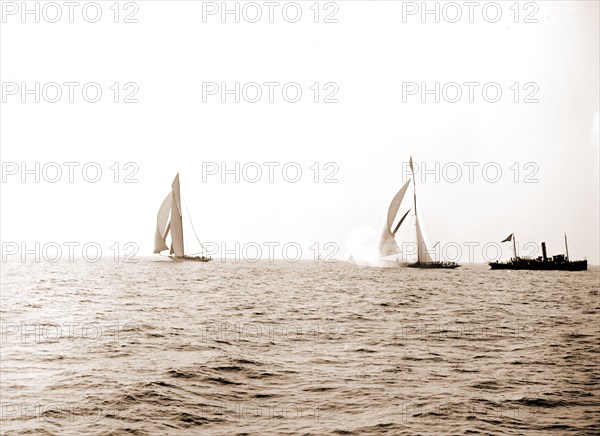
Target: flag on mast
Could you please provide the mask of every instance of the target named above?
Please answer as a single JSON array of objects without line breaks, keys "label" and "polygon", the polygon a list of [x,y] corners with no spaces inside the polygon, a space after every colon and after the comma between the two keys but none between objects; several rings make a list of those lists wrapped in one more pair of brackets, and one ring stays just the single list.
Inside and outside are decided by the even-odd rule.
[{"label": "flag on mast", "polygon": [[510,234],[509,236],[502,241],[500,242],[510,242],[512,240],[513,236],[513,234]]},{"label": "flag on mast", "polygon": [[409,163],[411,171],[411,172],[415,173],[414,172],[413,164],[412,157],[411,155]]}]

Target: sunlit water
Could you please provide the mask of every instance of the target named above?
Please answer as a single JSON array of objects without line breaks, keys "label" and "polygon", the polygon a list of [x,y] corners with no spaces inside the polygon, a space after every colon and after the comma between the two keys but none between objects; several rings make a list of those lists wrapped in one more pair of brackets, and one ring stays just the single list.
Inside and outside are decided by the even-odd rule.
[{"label": "sunlit water", "polygon": [[341,263],[182,263],[144,259],[137,263],[2,263],[1,434],[233,434],[237,433],[368,434],[498,434],[600,433],[599,270],[576,273],[560,272],[491,271],[484,266],[465,266],[453,271],[367,268]]}]

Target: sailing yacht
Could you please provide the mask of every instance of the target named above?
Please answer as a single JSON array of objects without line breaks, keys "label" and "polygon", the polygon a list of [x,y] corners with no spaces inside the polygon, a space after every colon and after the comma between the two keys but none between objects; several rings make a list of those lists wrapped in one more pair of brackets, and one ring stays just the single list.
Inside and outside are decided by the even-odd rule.
[{"label": "sailing yacht", "polygon": [[[411,211],[411,208],[401,217],[394,228],[393,223],[397,215],[403,199],[410,184],[410,180],[408,180],[393,198],[388,210],[387,219],[379,239],[378,249],[381,260],[387,260],[390,256],[397,255],[397,263],[402,263],[398,261],[401,251],[396,242],[395,237],[401,225]],[[454,262],[434,261],[429,254],[427,246],[421,229],[422,225],[419,221],[417,213],[416,188],[413,164],[411,156],[410,161],[410,166],[412,174],[414,206],[415,227],[417,247],[417,262],[405,264],[406,267],[428,269],[432,268],[443,269],[453,269],[461,266]]]},{"label": "sailing yacht", "polygon": [[[186,260],[200,262],[207,262],[213,259],[210,257],[205,257],[202,252],[200,255],[186,255],[185,251],[183,233],[183,222],[180,189],[179,172],[172,183],[171,191],[164,200],[159,209],[157,220],[157,226],[155,236],[155,246],[154,253],[159,254],[163,251],[168,249],[170,253],[169,258],[173,260]],[[170,249],[166,244],[166,239],[170,231],[171,235],[171,244]],[[203,247],[197,236],[192,223],[192,229],[202,248]]]}]

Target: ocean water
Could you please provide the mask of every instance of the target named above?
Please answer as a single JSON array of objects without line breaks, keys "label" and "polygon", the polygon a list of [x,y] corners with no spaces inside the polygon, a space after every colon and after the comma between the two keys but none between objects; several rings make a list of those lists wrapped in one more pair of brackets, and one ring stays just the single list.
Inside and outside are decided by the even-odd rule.
[{"label": "ocean water", "polygon": [[134,264],[104,262],[3,263],[1,307],[1,434],[133,434],[137,435],[276,434],[588,434],[600,434],[599,269],[576,273],[560,272],[492,271],[482,265],[466,265],[454,271],[364,268],[348,263],[281,262],[235,263],[176,263],[146,258]]}]

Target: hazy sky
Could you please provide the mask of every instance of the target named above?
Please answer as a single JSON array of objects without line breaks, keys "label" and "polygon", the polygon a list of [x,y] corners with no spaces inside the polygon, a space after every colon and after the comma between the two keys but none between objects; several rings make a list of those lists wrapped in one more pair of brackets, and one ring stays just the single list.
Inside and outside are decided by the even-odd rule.
[{"label": "hazy sky", "polygon": [[[520,2],[518,18],[508,2],[501,2],[502,17],[493,24],[494,11],[481,1],[470,24],[466,6],[460,21],[449,24],[457,11],[440,2],[440,23],[431,15],[406,15],[422,2],[356,1],[321,2],[317,18],[313,2],[298,2],[303,16],[294,24],[295,7],[280,1],[270,24],[268,8],[261,1],[262,20],[251,24],[257,8],[240,3],[240,24],[233,15],[205,15],[222,3],[141,1],[122,4],[117,18],[111,2],[101,2],[102,18],[90,24],[76,8],[70,24],[66,6],[58,23],[48,23],[57,13],[49,7],[41,11],[40,23],[3,3],[0,50],[3,87],[0,136],[3,167],[1,222],[3,242],[98,242],[105,250],[114,243],[136,242],[140,255],[152,254],[157,211],[177,171],[181,174],[181,190],[201,240],[220,243],[298,242],[307,258],[313,242],[337,244],[342,258],[351,233],[377,234],[391,199],[406,179],[405,164],[411,155],[417,164],[441,171],[418,180],[419,200],[430,241],[443,243],[498,242],[514,231],[520,243],[546,241],[550,254],[563,253],[563,232],[568,232],[571,258],[587,257],[593,264],[599,264],[599,7],[596,1],[556,1]],[[453,82],[461,85],[462,99],[451,104],[457,87],[447,86],[439,104],[431,94],[423,104],[420,92],[408,96],[409,82],[432,89]],[[30,174],[24,184],[10,163],[47,166],[38,184]],[[246,180],[212,173],[211,162],[246,168]],[[241,103],[234,103],[235,95],[202,95],[215,88],[209,82],[233,89],[239,81]],[[83,84],[97,83],[103,94],[96,104],[82,98]],[[104,171],[97,184],[85,181],[81,169],[87,162]],[[35,104],[35,94],[22,96],[21,82],[32,90],[39,81],[41,101]],[[286,102],[281,93],[286,83],[290,101],[299,86],[303,94],[297,103]],[[499,87],[503,94],[497,103],[486,102],[481,89],[487,84],[489,100]],[[282,169],[288,162],[288,181],[300,166],[302,175],[297,183],[286,182]],[[55,175],[51,161],[62,165],[63,175],[55,184],[46,180]],[[247,180],[255,175],[253,161],[263,169],[262,178],[255,184]],[[80,163],[70,184],[66,162]],[[61,84],[62,98],[56,103],[47,102],[57,97],[51,81]],[[65,82],[78,82],[71,104]],[[457,166],[464,172],[456,184],[448,180]],[[257,87],[244,84],[259,83],[263,98],[251,104]],[[271,104],[265,82],[277,82]],[[477,82],[472,103],[465,82]],[[124,183],[123,178],[137,168],[133,183]],[[274,170],[274,183],[270,183],[267,162]],[[93,21],[95,10],[88,8],[86,17]],[[97,85],[86,88],[91,100]],[[467,162],[474,169],[470,183]],[[139,103],[122,103],[128,96]],[[503,172],[494,184],[497,167]],[[127,16],[139,23],[123,23]],[[478,250],[474,260],[484,260]],[[504,259],[510,255],[505,243]]]}]

